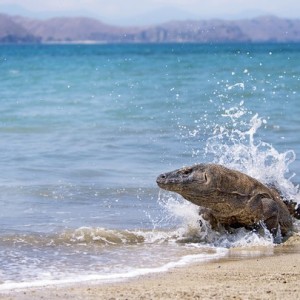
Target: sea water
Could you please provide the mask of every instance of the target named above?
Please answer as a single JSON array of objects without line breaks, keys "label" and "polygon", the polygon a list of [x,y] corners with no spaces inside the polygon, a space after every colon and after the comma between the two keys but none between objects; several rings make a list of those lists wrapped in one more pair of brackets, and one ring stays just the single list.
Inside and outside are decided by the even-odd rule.
[{"label": "sea water", "polygon": [[299,123],[300,107],[300,44],[234,44],[224,45],[169,44],[157,45],[0,45],[0,188],[0,290],[12,288],[92,280],[109,281],[165,270],[197,261],[206,261],[226,255],[230,248],[260,246],[273,247],[274,240],[266,228],[263,233],[251,232],[241,229],[234,234],[214,232],[198,215],[198,208],[175,194],[159,191],[155,182],[157,175],[186,165],[205,162],[219,163],[244,172],[266,183],[275,185],[285,197],[299,203],[300,162]]}]

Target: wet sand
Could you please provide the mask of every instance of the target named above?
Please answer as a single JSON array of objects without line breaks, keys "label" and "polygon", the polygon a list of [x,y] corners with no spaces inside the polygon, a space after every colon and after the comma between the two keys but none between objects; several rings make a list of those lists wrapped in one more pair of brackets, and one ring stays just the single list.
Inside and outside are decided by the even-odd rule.
[{"label": "wet sand", "polygon": [[6,293],[0,293],[0,299],[16,299],[20,300],[33,299],[113,299],[290,299],[300,299],[300,236],[295,236],[282,245],[276,246],[272,256],[266,253],[261,256],[246,257],[245,250],[239,249],[233,250],[230,256],[221,260],[173,269],[167,273],[142,276],[138,278],[124,282],[101,284],[92,283],[40,288],[34,288]]}]

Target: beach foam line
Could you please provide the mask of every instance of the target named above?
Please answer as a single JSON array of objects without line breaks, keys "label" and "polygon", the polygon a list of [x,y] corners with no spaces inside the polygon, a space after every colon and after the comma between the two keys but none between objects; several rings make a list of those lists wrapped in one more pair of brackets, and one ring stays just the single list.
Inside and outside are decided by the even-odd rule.
[{"label": "beach foam line", "polygon": [[29,282],[5,282],[2,284],[0,284],[0,292],[10,292],[13,290],[20,290],[29,288],[40,287],[44,287],[56,285],[66,285],[85,282],[106,283],[120,281],[146,275],[148,274],[163,273],[168,271],[173,268],[178,267],[182,267],[192,263],[207,262],[223,257],[228,254],[229,249],[223,248],[217,248],[216,253],[212,254],[199,254],[187,255],[178,260],[174,262],[170,262],[159,267],[151,268],[143,268],[132,270],[128,272],[120,273],[107,274],[103,275],[99,274],[95,274],[80,276],[74,278],[46,280],[40,280]]}]

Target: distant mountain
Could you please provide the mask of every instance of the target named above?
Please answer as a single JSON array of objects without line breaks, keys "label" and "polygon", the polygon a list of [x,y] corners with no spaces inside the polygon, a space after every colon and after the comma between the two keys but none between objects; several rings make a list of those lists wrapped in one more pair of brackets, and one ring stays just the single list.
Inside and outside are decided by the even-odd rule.
[{"label": "distant mountain", "polygon": [[188,42],[260,42],[300,42],[300,20],[293,20],[283,19],[272,16],[265,16],[252,19],[230,21],[220,20],[194,21],[170,22],[158,27],[154,27],[156,31],[160,27],[165,34],[164,40]]},{"label": "distant mountain", "polygon": [[124,29],[124,28],[107,25],[95,19],[82,17],[74,18],[75,17],[66,18],[62,17],[58,18],[53,18],[46,20],[37,20],[20,17],[15,17],[14,21],[36,37],[40,38],[42,42],[59,41],[104,41],[102,42],[111,41],[118,41],[122,39],[122,36],[128,33],[134,33],[135,31],[129,28]]},{"label": "distant mountain", "polygon": [[33,43],[40,42],[40,39],[33,34],[29,31],[23,26],[22,25],[15,22],[13,18],[6,15],[0,14],[0,43],[21,43],[28,42]]},{"label": "distant mountain", "polygon": [[292,20],[279,18],[272,16],[267,16],[250,19],[228,21],[226,20],[178,21],[174,21],[153,26],[143,27],[122,27],[109,25],[101,22],[95,19],[80,17],[67,17],[54,18],[43,20],[32,19],[18,16],[12,16],[0,14],[0,43],[26,43],[72,42],[80,42],[115,43],[123,42],[132,43],[166,43],[177,42],[182,43],[186,42],[197,43],[240,42],[300,42],[300,20],[296,19]]}]

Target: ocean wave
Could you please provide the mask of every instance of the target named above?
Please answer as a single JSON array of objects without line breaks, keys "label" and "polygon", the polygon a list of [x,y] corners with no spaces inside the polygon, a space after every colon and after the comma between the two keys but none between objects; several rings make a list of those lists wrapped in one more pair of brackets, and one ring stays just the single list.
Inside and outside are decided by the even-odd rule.
[{"label": "ocean wave", "polygon": [[207,245],[213,247],[222,247],[227,248],[234,247],[272,244],[273,240],[272,236],[265,227],[262,232],[249,231],[243,228],[237,229],[233,232],[214,232],[204,220],[195,224],[185,224],[185,227],[180,227],[172,229],[160,229],[148,230],[144,229],[134,230],[122,230],[94,227],[82,227],[75,229],[67,229],[62,232],[49,234],[43,233],[14,234],[0,236],[0,242],[2,247],[16,247],[20,248],[29,246],[38,248],[68,246],[76,247],[77,246],[105,248],[110,247],[116,247],[140,245],[151,245],[167,243],[170,244],[192,244]]},{"label": "ocean wave", "polygon": [[126,230],[115,230],[111,229],[99,228],[82,227],[75,230],[69,230],[59,235],[58,240],[67,243],[71,243],[75,244],[79,243],[103,245],[130,245],[137,244],[145,242],[145,237],[137,232]]}]

